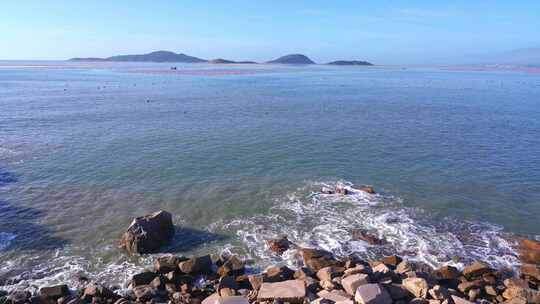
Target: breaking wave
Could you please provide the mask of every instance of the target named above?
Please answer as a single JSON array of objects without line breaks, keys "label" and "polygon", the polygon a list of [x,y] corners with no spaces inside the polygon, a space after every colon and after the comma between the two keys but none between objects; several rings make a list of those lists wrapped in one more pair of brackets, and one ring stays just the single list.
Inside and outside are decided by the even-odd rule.
[{"label": "breaking wave", "polygon": [[4,249],[8,248],[12,241],[13,240],[16,238],[16,235],[11,233],[4,232],[0,232],[0,251],[4,250]]}]

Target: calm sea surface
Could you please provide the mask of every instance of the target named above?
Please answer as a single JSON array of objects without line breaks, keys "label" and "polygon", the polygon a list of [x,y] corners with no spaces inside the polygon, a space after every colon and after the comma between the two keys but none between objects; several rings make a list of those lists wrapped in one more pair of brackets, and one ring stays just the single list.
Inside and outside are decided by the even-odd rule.
[{"label": "calm sea surface", "polygon": [[[78,274],[119,284],[135,271],[152,262],[154,256],[128,257],[116,247],[116,242],[133,217],[160,209],[170,210],[179,229],[172,245],[164,251],[191,254],[231,251],[250,259],[254,269],[273,263],[295,264],[293,252],[280,257],[269,254],[264,247],[264,239],[285,234],[300,245],[321,247],[342,255],[357,252],[370,257],[394,252],[435,265],[460,264],[479,257],[497,265],[517,263],[511,241],[515,235],[540,236],[540,74],[498,71],[458,71],[439,68],[363,67],[312,67],[179,65],[175,72],[167,64],[74,64],[47,62],[0,62],[0,285],[15,287],[74,281]],[[343,197],[317,194],[321,186],[339,184],[372,185],[380,194]],[[390,242],[386,246],[374,247],[351,239],[351,228],[367,228]]]}]

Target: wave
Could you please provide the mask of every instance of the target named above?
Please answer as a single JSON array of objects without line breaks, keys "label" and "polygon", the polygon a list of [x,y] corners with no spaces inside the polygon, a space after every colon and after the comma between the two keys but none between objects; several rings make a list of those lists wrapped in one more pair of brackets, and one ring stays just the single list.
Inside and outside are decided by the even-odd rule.
[{"label": "wave", "polygon": [[12,233],[2,232],[0,232],[0,251],[4,250],[7,248],[8,248],[11,243],[16,237],[16,235]]}]

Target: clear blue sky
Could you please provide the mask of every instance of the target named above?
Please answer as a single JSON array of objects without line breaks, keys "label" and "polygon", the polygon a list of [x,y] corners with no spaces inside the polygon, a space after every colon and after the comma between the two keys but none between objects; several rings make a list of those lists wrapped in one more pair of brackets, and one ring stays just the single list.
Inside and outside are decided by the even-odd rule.
[{"label": "clear blue sky", "polygon": [[222,1],[164,1],[120,0],[98,1],[54,0],[25,0],[17,1],[5,0],[0,5],[0,59],[63,59],[82,56],[107,56],[119,54],[143,53],[155,50],[171,50],[209,59],[219,57],[238,60],[268,60],[287,53],[303,53],[320,62],[336,59],[364,59],[379,63],[439,63],[472,54],[482,54],[523,48],[540,46],[540,0],[501,1],[353,1],[323,1],[315,0],[261,1],[257,0],[243,1],[230,0]]}]

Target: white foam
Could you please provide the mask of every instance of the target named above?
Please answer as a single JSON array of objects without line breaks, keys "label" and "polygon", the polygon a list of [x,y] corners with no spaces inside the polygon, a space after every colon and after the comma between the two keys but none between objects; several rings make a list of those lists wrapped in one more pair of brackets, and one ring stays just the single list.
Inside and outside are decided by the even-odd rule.
[{"label": "white foam", "polygon": [[4,250],[4,249],[8,248],[11,243],[16,237],[16,235],[12,233],[2,232],[0,232],[0,251]]}]

